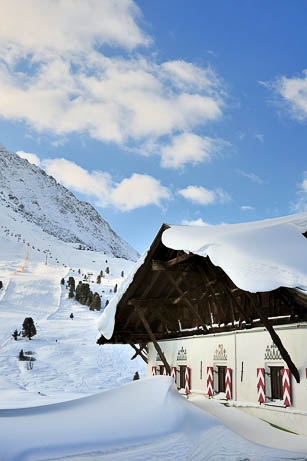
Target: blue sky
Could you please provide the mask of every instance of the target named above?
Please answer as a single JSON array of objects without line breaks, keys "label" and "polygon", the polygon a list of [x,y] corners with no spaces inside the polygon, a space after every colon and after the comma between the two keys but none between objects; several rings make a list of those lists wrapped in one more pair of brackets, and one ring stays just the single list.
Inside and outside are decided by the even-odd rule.
[{"label": "blue sky", "polygon": [[263,219],[307,210],[307,147],[306,140],[307,100],[307,60],[305,43],[307,2],[235,0],[204,1],[164,0],[147,1],[83,0],[12,0],[0,3],[0,16],[5,19],[0,31],[0,142],[6,147],[38,164],[81,198],[92,203],[116,231],[139,251],[143,251],[151,242],[161,223],[220,224]]}]

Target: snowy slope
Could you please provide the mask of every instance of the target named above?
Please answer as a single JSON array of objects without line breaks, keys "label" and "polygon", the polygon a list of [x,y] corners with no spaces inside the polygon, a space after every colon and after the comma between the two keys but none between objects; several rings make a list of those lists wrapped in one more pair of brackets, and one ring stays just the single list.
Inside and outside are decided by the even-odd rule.
[{"label": "snowy slope", "polygon": [[52,177],[47,175],[43,170],[24,159],[0,146],[0,203],[14,212],[16,219],[23,219],[36,224],[47,233],[52,235],[63,241],[83,245],[97,251],[104,251],[115,256],[135,261],[138,256],[137,252],[114,232],[107,223],[89,203],[78,200],[71,192],[61,185]]},{"label": "snowy slope", "polygon": [[[145,372],[145,364],[141,359],[129,360],[134,353],[130,346],[100,346],[96,344],[97,332],[95,321],[100,314],[90,310],[73,299],[68,299],[68,290],[60,282],[63,276],[67,282],[68,276],[73,276],[77,282],[87,276],[92,292],[98,292],[102,298],[102,308],[112,297],[115,284],[119,287],[124,280],[121,273],[127,274],[133,263],[106,253],[76,249],[74,244],[61,241],[43,231],[35,224],[21,219],[9,208],[0,205],[0,279],[3,283],[3,287],[0,291],[0,408],[13,408],[38,405],[66,400],[98,392],[131,381],[136,370],[142,376]],[[19,337],[16,342],[11,336],[15,329],[20,331],[24,318],[29,316],[34,319],[38,334],[31,340]],[[32,370],[27,369],[27,362],[20,362],[17,357],[21,349],[32,352],[35,359]],[[100,285],[96,283],[97,276],[101,270],[105,273]],[[75,319],[69,319],[72,312]],[[105,274],[108,266],[110,274]]]}]

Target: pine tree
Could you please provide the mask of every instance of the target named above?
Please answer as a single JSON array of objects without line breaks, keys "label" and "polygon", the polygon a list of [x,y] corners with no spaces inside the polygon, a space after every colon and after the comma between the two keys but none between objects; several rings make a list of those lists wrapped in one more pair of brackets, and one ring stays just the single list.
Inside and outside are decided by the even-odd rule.
[{"label": "pine tree", "polygon": [[124,277],[124,271],[122,269],[121,273],[121,277]]},{"label": "pine tree", "polygon": [[65,283],[65,281],[63,277],[61,280],[61,284],[64,285]]},{"label": "pine tree", "polygon": [[106,307],[107,307],[109,303],[109,300],[106,300],[105,308]]},{"label": "pine tree", "polygon": [[118,288],[118,286],[119,285],[115,284],[114,291],[114,293],[116,293]]},{"label": "pine tree", "polygon": [[100,311],[101,307],[101,299],[98,293],[96,291],[93,296],[92,302],[91,302],[90,306],[90,310],[93,310]]},{"label": "pine tree", "polygon": [[73,319],[74,317],[73,313],[70,314],[70,319]]},{"label": "pine tree", "polygon": [[35,327],[33,319],[30,317],[26,318],[25,317],[22,327],[23,327],[22,332],[22,336],[24,337],[28,337],[30,341],[32,337],[36,335],[36,327]]},{"label": "pine tree", "polygon": [[138,371],[136,371],[134,375],[133,380],[139,380],[140,379]]},{"label": "pine tree", "polygon": [[101,277],[100,273],[97,277],[96,283],[99,284],[101,284]]},{"label": "pine tree", "polygon": [[105,271],[108,275],[110,272],[109,267],[106,267]]},{"label": "pine tree", "polygon": [[3,287],[3,283],[4,282],[0,281],[0,289],[4,288]]}]

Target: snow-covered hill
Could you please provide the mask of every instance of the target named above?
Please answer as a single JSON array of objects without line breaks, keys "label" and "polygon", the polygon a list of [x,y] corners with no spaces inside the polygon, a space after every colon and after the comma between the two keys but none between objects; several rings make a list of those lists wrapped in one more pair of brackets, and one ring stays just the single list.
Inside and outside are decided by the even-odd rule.
[{"label": "snow-covered hill", "polygon": [[89,203],[78,200],[71,192],[57,182],[52,176],[48,176],[44,170],[0,146],[0,203],[14,212],[17,219],[21,218],[37,225],[47,233],[65,242],[71,242],[98,251],[110,253],[114,256],[135,261],[138,257],[138,253],[115,233],[108,224]]},{"label": "snow-covered hill", "polygon": [[[28,222],[17,213],[0,202],[0,280],[3,284],[0,294],[0,408],[11,408],[40,405],[74,398],[95,393],[131,381],[136,370],[142,376],[145,371],[145,364],[141,359],[129,360],[134,353],[130,346],[111,346],[101,347],[96,344],[97,330],[95,321],[100,314],[80,304],[74,298],[69,299],[67,286],[60,283],[63,277],[66,283],[70,276],[75,278],[76,285],[81,281],[88,283],[92,292],[97,292],[101,297],[102,310],[112,297],[116,283],[119,288],[134,262],[116,257],[108,252],[80,250],[75,243],[64,242],[45,232],[33,222]],[[32,317],[36,325],[37,335],[30,341],[20,336],[16,342],[11,335],[15,329],[21,331],[23,320],[27,317]],[[31,351],[35,360],[32,369],[27,369],[28,363],[17,360],[21,349],[25,352]],[[99,272],[104,271],[100,283],[96,283]],[[69,318],[73,312],[73,319]]]}]

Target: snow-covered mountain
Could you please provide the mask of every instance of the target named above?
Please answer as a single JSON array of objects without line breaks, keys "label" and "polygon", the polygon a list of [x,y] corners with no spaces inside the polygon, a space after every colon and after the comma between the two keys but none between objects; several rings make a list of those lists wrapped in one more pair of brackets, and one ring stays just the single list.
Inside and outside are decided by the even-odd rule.
[{"label": "snow-covered mountain", "polygon": [[89,203],[79,200],[67,189],[56,181],[52,176],[48,176],[44,170],[13,153],[8,151],[0,145],[0,204],[14,211],[19,217],[37,225],[45,232],[54,236],[62,241],[75,243],[77,247],[80,245],[96,251],[103,251],[114,256],[135,261],[138,257],[138,253],[115,233],[109,225]]}]

